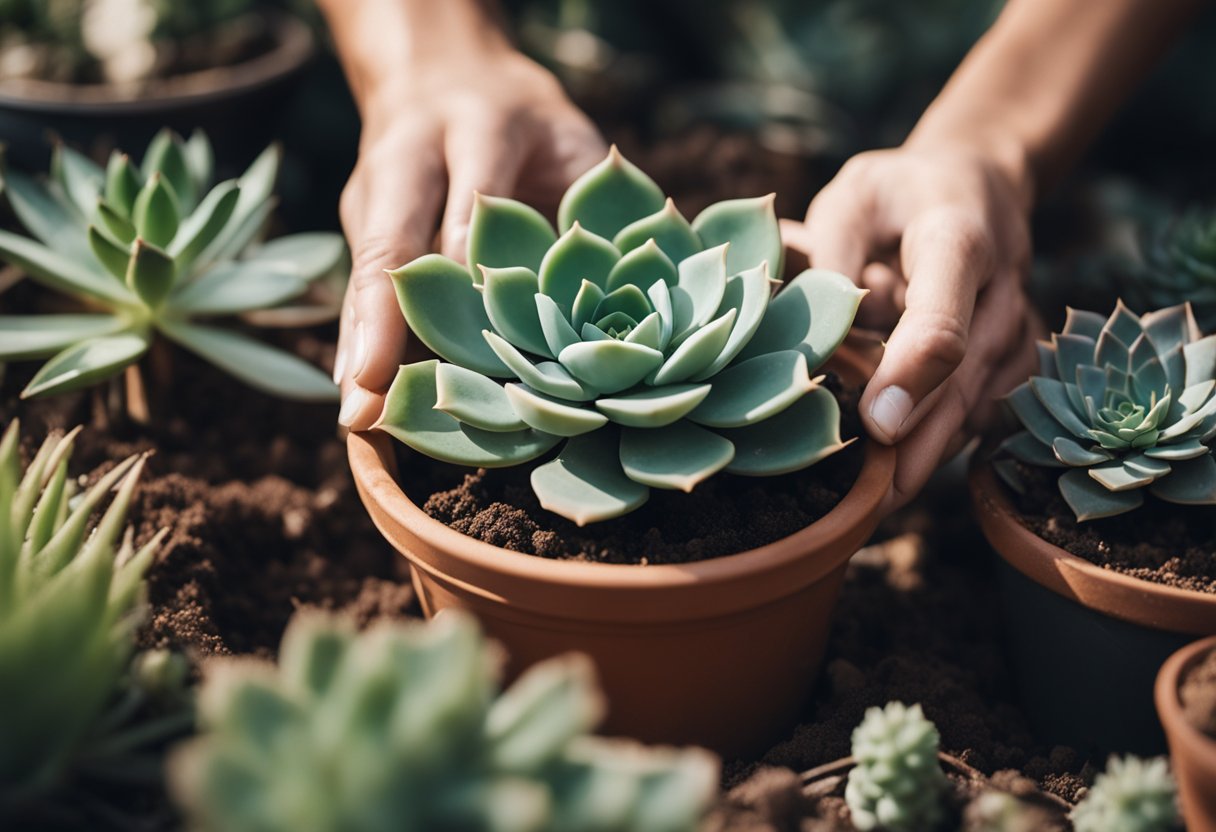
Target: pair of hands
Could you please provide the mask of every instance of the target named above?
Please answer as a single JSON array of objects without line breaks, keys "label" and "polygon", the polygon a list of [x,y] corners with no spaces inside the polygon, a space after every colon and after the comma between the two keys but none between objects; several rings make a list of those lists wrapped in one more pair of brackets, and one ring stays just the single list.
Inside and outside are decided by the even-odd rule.
[{"label": "pair of hands", "polygon": [[[782,222],[786,243],[807,253],[812,265],[844,273],[872,292],[860,308],[859,323],[882,330],[893,328],[883,358],[862,399],[861,412],[868,433],[879,442],[898,445],[897,474],[885,508],[901,506],[921,488],[938,465],[955,453],[991,419],[999,397],[1036,367],[1033,316],[1021,288],[1031,261],[1026,199],[1010,171],[965,142],[909,143],[900,148],[858,155],[813,199],[804,223]],[[355,431],[369,428],[379,416],[384,394],[404,359],[407,335],[390,280],[383,273],[433,249],[432,228],[440,226],[439,249],[462,262],[473,192],[513,196],[539,206],[554,206],[569,183],[605,155],[606,145],[591,122],[569,101],[552,75],[519,54],[508,54],[488,67],[473,66],[441,78],[415,79],[407,88],[380,91],[366,106],[359,160],[342,197],[340,213],[353,256],[352,276],[343,307],[335,374],[344,394],[339,422]]]}]

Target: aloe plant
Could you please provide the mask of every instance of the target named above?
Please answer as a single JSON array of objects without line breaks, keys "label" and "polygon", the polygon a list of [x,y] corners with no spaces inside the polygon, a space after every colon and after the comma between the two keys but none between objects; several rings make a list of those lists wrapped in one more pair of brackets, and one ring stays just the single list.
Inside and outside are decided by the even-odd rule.
[{"label": "aloe plant", "polygon": [[[99,774],[133,769],[141,763],[140,746],[184,726],[180,712],[151,723],[132,722],[146,698],[138,678],[148,678],[148,669],[172,661],[163,657],[147,657],[131,671],[136,678],[127,681],[134,647],[134,632],[143,611],[143,576],[163,534],[136,550],[129,530],[120,542],[126,514],[143,462],[136,456],[119,463],[82,494],[77,494],[67,466],[77,431],[47,438],[23,473],[20,465],[19,426],[14,420],[0,439],[0,703],[0,820],[51,795],[71,775],[87,771]],[[99,521],[90,528],[90,518],[114,488],[118,492]]]},{"label": "aloe plant", "polygon": [[[1040,373],[1013,391],[1006,399],[1023,427],[1000,446],[1006,463],[1016,460],[1029,465],[1065,469],[1058,481],[1059,489],[1079,522],[1121,514],[1143,505],[1146,490],[1162,500],[1185,505],[1216,505],[1216,458],[1212,457],[1216,433],[1216,334],[1203,337],[1188,304],[1136,316],[1120,302],[1108,319],[1092,312],[1069,310],[1064,330],[1040,347]],[[1024,488],[1014,466],[1003,464],[996,468],[1015,490]]]},{"label": "aloe plant", "polygon": [[1169,832],[1179,827],[1176,787],[1165,757],[1143,760],[1131,755],[1123,757],[1111,756],[1105,771],[1097,776],[1093,785],[1070,814],[1077,832]]},{"label": "aloe plant", "polygon": [[549,660],[530,669],[506,693],[497,694],[499,658],[468,615],[447,611],[429,624],[383,622],[360,634],[348,619],[315,613],[296,615],[283,637],[278,668],[254,659],[218,659],[207,669],[199,698],[201,733],[174,752],[169,765],[171,790],[194,829],[230,832],[328,832],[501,830],[505,832],[588,832],[635,830],[670,832],[693,830],[717,789],[717,762],[702,750],[646,749],[638,745],[587,736],[603,711],[588,659],[575,655]]},{"label": "aloe plant", "polygon": [[864,718],[852,735],[852,753],[856,764],[849,774],[845,797],[854,826],[863,832],[879,829],[889,832],[932,832],[944,818],[943,803],[947,781],[938,761],[939,733],[933,723],[925,718],[920,705],[906,706],[899,702],[890,702],[884,708],[868,708]]},{"label": "aloe plant", "polygon": [[425,255],[391,273],[404,316],[413,334],[442,359],[403,365],[389,391],[379,428],[428,456],[451,463],[491,468],[526,464],[562,444],[556,458],[533,469],[531,484],[543,507],[583,525],[625,514],[645,504],[651,488],[690,490],[717,471],[760,477],[802,469],[842,449],[839,404],[815,374],[846,336],[863,293],[840,273],[806,270],[773,297],[784,254],[771,197],[731,200],[710,206],[690,223],[651,179],[612,148],[608,158],[575,181],[560,202],[557,231],[533,208],[509,199],[478,195],[471,220],[466,267],[439,255]]},{"label": "aloe plant", "polygon": [[305,295],[313,284],[338,273],[346,253],[338,234],[297,234],[254,245],[274,206],[272,190],[281,157],[276,147],[267,148],[241,177],[212,186],[213,154],[205,135],[196,132],[188,142],[165,130],[152,141],[139,168],[125,154],[114,152],[105,170],[63,145],[56,147],[50,179],[42,182],[13,170],[4,171],[4,188],[13,211],[34,239],[0,229],[0,258],[20,268],[31,278],[80,302],[81,307],[105,311],[66,314],[0,316],[0,361],[49,358],[22,393],[23,398],[60,393],[101,382],[141,359],[157,333],[197,354],[255,388],[290,398],[323,401],[337,399],[337,388],[324,373],[300,359],[232,329],[212,325],[208,318],[255,313],[268,314]]}]

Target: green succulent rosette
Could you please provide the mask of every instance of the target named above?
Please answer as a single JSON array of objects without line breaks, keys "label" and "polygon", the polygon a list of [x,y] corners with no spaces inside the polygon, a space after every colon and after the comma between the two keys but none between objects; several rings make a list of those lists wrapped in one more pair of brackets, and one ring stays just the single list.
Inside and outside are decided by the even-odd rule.
[{"label": "green succulent rosette", "polygon": [[1105,771],[1097,775],[1093,785],[1070,815],[1076,832],[1171,832],[1180,828],[1176,786],[1166,758],[1161,757],[1145,760],[1128,754],[1124,757],[1111,756]]},{"label": "green succulent rosette", "polygon": [[870,707],[851,737],[852,753],[857,765],[849,773],[845,796],[854,826],[859,830],[885,830],[889,832],[932,832],[943,819],[943,797],[948,783],[938,761],[940,738],[934,723],[925,718],[920,705],[906,706],[899,702],[890,702],[884,708]]},{"label": "green succulent rosette", "polygon": [[1201,326],[1206,330],[1216,327],[1216,212],[1195,210],[1159,224],[1146,236],[1142,246],[1144,266],[1138,272],[1147,307],[1160,307],[1186,301],[1190,303]]},{"label": "green succulent rosette", "polygon": [[689,223],[653,181],[614,150],[573,184],[560,202],[557,231],[537,210],[509,199],[478,195],[471,220],[466,267],[439,255],[425,255],[390,273],[411,332],[441,358],[403,366],[389,391],[379,428],[428,456],[447,462],[489,468],[520,465],[561,446],[556,458],[534,468],[530,481],[543,506],[582,525],[626,514],[646,502],[651,488],[690,490],[718,471],[761,477],[802,469],[842,449],[839,405],[815,373],[845,338],[864,292],[843,275],[825,270],[805,270],[774,296],[784,252],[771,197],[725,201],[711,206]]},{"label": "green succulent rosette", "polygon": [[1216,335],[1203,336],[1188,305],[1176,306],[1137,316],[1120,302],[1109,318],[1090,312],[1070,309],[1064,330],[1040,347],[1040,372],[1008,395],[1007,401],[1024,429],[1003,442],[996,470],[1018,491],[1024,488],[1012,462],[1063,469],[1058,488],[1080,522],[1122,514],[1143,505],[1145,490],[1168,502],[1189,505],[1216,505],[1216,460],[1212,455],[1216,435]]}]

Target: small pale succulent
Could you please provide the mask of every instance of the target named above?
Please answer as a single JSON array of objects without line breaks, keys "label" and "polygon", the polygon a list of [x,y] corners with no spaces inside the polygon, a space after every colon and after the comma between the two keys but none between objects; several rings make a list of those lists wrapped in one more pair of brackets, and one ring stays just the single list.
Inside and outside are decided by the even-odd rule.
[{"label": "small pale succulent", "polygon": [[1111,756],[1105,771],[1097,776],[1093,785],[1071,813],[1076,832],[1169,832],[1180,827],[1175,782],[1169,770],[1167,758],[1161,757],[1145,760],[1129,755],[1124,757]]},{"label": "small pale succulent", "polygon": [[925,718],[920,705],[906,706],[899,702],[890,702],[884,708],[868,708],[864,718],[852,735],[852,753],[857,765],[849,773],[845,796],[853,823],[858,830],[885,830],[889,832],[931,832],[943,819],[943,799],[947,781],[938,760],[939,734],[933,723]]},{"label": "small pale succulent", "polygon": [[[1065,469],[1057,484],[1079,522],[1121,514],[1143,505],[1145,489],[1162,500],[1185,505],[1216,505],[1216,458],[1212,457],[1216,433],[1216,334],[1203,337],[1187,304],[1136,316],[1120,302],[1108,320],[1095,313],[1070,309],[1063,332],[1053,335],[1051,344],[1040,344],[1040,374],[1017,388],[1006,398],[1024,429],[1008,438],[1000,448],[1010,457],[1030,465]],[[998,465],[997,470],[1015,490],[1023,487],[1012,465]]]},{"label": "small pale succulent", "polygon": [[468,238],[467,267],[438,255],[425,255],[391,273],[410,330],[442,359],[403,365],[387,396],[381,428],[425,455],[451,463],[491,468],[528,463],[565,442],[556,457],[532,470],[531,484],[543,507],[582,524],[618,517],[643,505],[651,488],[690,490],[719,470],[756,477],[805,468],[842,448],[838,402],[813,373],[830,357],[850,328],[863,291],[838,272],[808,269],[773,297],[784,251],[770,197],[722,201],[688,222],[653,181],[614,150],[570,186],[558,210],[559,235],[538,211],[508,198],[477,197]]},{"label": "small pale succulent", "polygon": [[429,624],[379,623],[360,635],[346,619],[313,613],[296,616],[283,637],[278,668],[254,659],[220,660],[207,670],[199,698],[201,733],[174,752],[169,767],[171,789],[194,829],[228,832],[374,832],[462,832],[466,830],[501,830],[505,832],[691,832],[717,791],[717,761],[703,750],[654,749],[589,736],[603,709],[588,659],[575,655],[549,660],[528,670],[507,692],[497,693],[498,655],[483,639],[471,616],[449,610]]},{"label": "small pale succulent", "polygon": [[[143,611],[143,575],[158,545],[159,536],[137,550],[129,532],[121,539],[126,513],[143,461],[134,456],[117,465],[82,494],[77,494],[67,469],[76,432],[48,438],[22,473],[18,423],[11,422],[0,441],[0,704],[0,822],[10,813],[50,795],[69,775],[88,770],[100,774],[137,765],[141,743],[183,727],[180,719],[154,725],[129,723],[141,700],[136,687],[124,687],[134,648],[134,632]],[[99,521],[91,527],[89,519],[115,487],[118,492]]]},{"label": "small pale succulent", "polygon": [[[0,257],[49,288],[73,297],[85,308],[105,311],[64,314],[0,316],[0,361],[49,358],[21,394],[30,397],[75,390],[109,378],[140,359],[159,333],[254,387],[281,396],[305,400],[334,400],[338,389],[323,372],[300,359],[229,328],[214,327],[207,319],[230,315],[264,316],[258,323],[274,323],[285,307],[340,271],[346,250],[338,234],[297,234],[254,246],[274,206],[272,191],[279,164],[278,148],[267,148],[240,178],[210,186],[214,160],[207,137],[196,132],[188,142],[165,130],[155,137],[138,169],[125,154],[114,152],[105,170],[63,145],[56,147],[51,176],[45,183],[13,170],[4,171],[4,185],[11,208],[34,239],[0,230]],[[322,315],[333,318],[335,306]]]}]

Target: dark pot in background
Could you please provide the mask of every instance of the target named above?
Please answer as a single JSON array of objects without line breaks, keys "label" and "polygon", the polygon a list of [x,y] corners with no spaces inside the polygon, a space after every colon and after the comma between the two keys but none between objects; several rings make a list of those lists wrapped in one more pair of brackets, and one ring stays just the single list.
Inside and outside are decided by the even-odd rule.
[{"label": "dark pot in background", "polygon": [[290,15],[267,15],[275,46],[266,52],[238,63],[149,82],[138,94],[105,84],[78,85],[40,81],[7,82],[0,85],[0,137],[5,145],[7,159],[24,169],[45,170],[50,154],[48,135],[56,135],[88,152],[144,147],[158,129],[167,126],[186,134],[199,127],[207,132],[221,158],[250,159],[272,139],[302,72],[316,51],[313,33],[306,23]]},{"label": "dark pot in background", "polygon": [[1200,731],[1186,719],[1180,699],[1179,687],[1186,672],[1216,648],[1216,637],[1210,637],[1191,644],[1172,655],[1161,668],[1156,680],[1155,697],[1157,711],[1168,740],[1173,772],[1178,782],[1186,826],[1189,832],[1216,832],[1216,740]]},{"label": "dark pot in background", "polygon": [[1164,752],[1166,743],[1153,711],[1153,680],[1164,659],[1198,635],[1216,634],[1216,595],[1184,590],[1145,581],[1104,569],[1040,538],[1017,520],[1016,510],[988,462],[983,447],[972,457],[970,484],[975,515],[987,539],[999,556],[998,572],[1006,630],[1024,707],[1044,742],[1070,745],[1088,752],[1133,752],[1144,755]]}]

